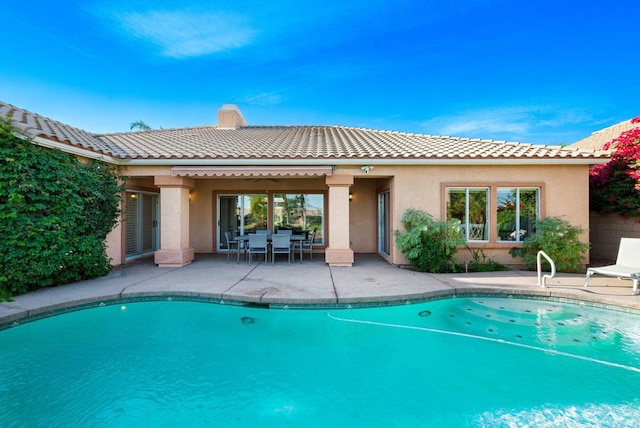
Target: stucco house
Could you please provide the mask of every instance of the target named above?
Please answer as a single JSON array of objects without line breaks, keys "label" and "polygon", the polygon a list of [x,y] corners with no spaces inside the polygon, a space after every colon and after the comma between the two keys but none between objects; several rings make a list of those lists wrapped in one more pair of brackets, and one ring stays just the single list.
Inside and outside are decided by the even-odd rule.
[{"label": "stucco house", "polygon": [[[227,104],[218,110],[217,125],[108,134],[90,133],[5,103],[0,103],[0,116],[10,117],[13,124],[38,144],[119,166],[127,179],[122,222],[108,237],[108,251],[115,265],[152,253],[158,266],[181,266],[192,262],[195,253],[217,253],[227,251],[224,231],[241,234],[258,229],[292,228],[305,231],[316,230],[315,251],[331,266],[352,266],[355,253],[375,253],[393,264],[407,264],[406,258],[395,248],[393,231],[401,228],[401,217],[408,208],[423,209],[439,219],[458,217],[464,226],[469,248],[482,248],[488,256],[505,265],[518,262],[507,253],[533,232],[533,221],[548,216],[563,216],[571,223],[586,230],[582,240],[589,241],[588,165],[609,160],[603,153],[546,146],[477,139],[404,133],[336,126],[248,126],[239,109]],[[460,259],[469,258],[469,251],[460,249]]]}]

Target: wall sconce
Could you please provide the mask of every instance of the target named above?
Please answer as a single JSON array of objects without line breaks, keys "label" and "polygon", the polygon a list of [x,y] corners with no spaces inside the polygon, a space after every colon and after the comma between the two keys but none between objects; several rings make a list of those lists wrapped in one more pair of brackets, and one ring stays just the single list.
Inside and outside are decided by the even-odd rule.
[{"label": "wall sconce", "polygon": [[372,170],[374,169],[374,166],[366,165],[364,166],[362,166],[361,169],[365,174],[367,174]]},{"label": "wall sconce", "polygon": [[350,192],[349,195],[349,201],[351,202],[353,199],[353,193]]}]

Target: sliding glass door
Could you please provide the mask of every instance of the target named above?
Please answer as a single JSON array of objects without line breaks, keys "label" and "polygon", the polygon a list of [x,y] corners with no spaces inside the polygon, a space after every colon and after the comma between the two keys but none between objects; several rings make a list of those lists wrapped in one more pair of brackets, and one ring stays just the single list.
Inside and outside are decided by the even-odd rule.
[{"label": "sliding glass door", "polygon": [[378,193],[378,252],[386,256],[390,256],[390,195],[389,191],[386,191]]},{"label": "sliding glass door", "polygon": [[233,237],[253,232],[258,229],[268,229],[268,208],[269,206],[267,194],[234,194],[232,195],[222,195],[218,196],[218,231],[217,236],[219,250],[227,250],[227,244],[223,234],[230,231]]},{"label": "sliding glass door", "polygon": [[125,257],[128,259],[152,253],[158,249],[159,239],[159,218],[158,195],[144,192],[127,191],[124,211],[125,219]]}]

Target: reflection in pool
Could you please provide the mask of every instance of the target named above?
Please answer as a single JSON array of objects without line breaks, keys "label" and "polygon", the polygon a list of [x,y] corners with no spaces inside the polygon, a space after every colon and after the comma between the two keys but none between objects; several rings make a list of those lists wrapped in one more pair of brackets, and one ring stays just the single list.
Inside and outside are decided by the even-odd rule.
[{"label": "reflection in pool", "polygon": [[274,310],[179,301],[125,303],[64,314],[0,331],[0,411],[3,426],[130,426],[134,425],[241,426],[533,426],[640,426],[640,316],[582,306],[545,301],[498,298],[457,298],[404,306],[362,309]]}]

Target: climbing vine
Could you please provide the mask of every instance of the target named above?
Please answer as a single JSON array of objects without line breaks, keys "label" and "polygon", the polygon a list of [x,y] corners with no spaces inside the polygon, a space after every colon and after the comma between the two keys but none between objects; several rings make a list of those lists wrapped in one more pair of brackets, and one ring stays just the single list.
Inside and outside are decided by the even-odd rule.
[{"label": "climbing vine", "polygon": [[109,272],[111,265],[106,253],[105,239],[116,223],[119,212],[120,194],[124,190],[116,170],[100,162],[82,162],[76,157],[58,150],[39,147],[26,137],[18,136],[16,131],[8,121],[0,119],[0,225],[0,300],[41,287],[51,286],[101,276]]}]

